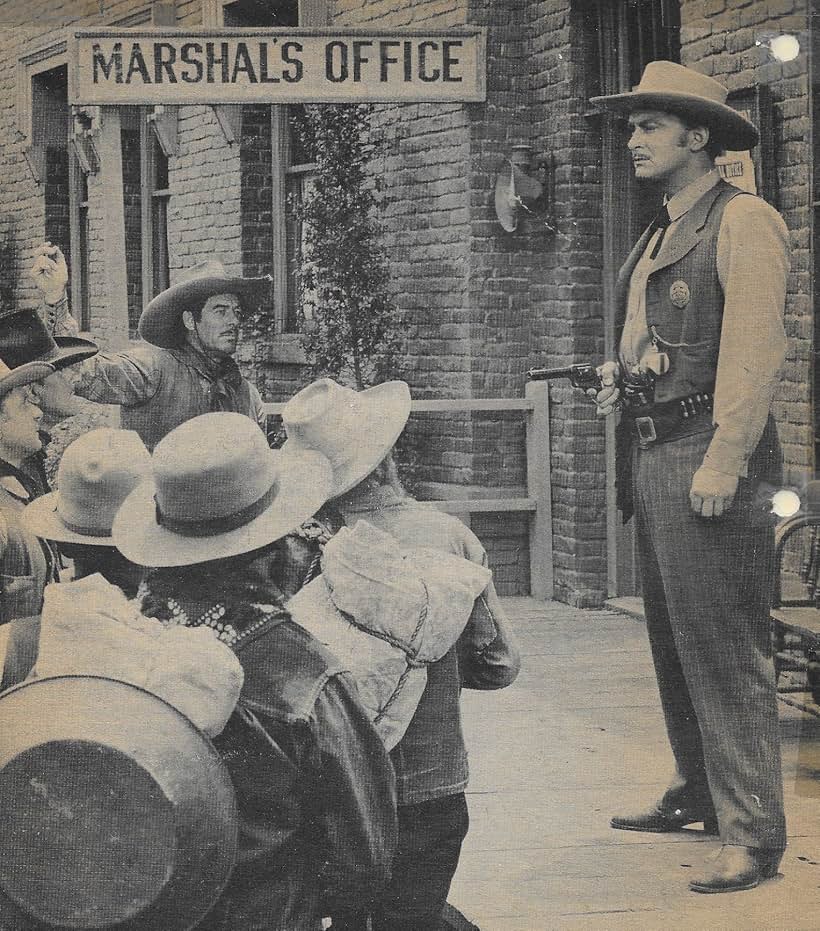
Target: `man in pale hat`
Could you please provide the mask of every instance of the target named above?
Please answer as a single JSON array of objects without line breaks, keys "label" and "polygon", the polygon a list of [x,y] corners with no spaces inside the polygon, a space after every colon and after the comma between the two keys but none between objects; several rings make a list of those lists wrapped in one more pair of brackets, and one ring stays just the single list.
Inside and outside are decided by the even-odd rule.
[{"label": "man in pale hat", "polygon": [[209,413],[185,422],[160,441],[153,454],[154,485],[143,484],[128,497],[114,520],[113,539],[125,557],[138,564],[157,567],[143,583],[142,614],[173,624],[209,627],[237,653],[245,675],[238,707],[215,742],[235,784],[240,814],[240,853],[230,884],[201,927],[216,931],[319,931],[322,917],[367,902],[386,881],[395,848],[396,827],[394,774],[386,750],[360,702],[343,665],[288,616],[282,595],[268,573],[277,541],[308,519],[325,502],[331,483],[331,468],[323,454],[312,450],[270,450],[262,432],[247,418],[235,413]]},{"label": "man in pale hat", "polygon": [[[427,681],[408,726],[390,754],[397,774],[399,841],[391,882],[369,912],[372,931],[439,931],[449,890],[469,823],[465,793],[468,780],[467,754],[461,725],[460,688],[494,689],[506,687],[516,679],[521,660],[491,580],[482,591],[457,642],[438,659],[427,666]],[[434,549],[487,567],[487,554],[476,536],[457,518],[416,503],[402,488],[391,452],[410,415],[410,392],[405,382],[393,381],[359,392],[322,378],[296,394],[283,409],[282,417],[288,438],[282,450],[319,450],[329,459],[333,469],[331,502],[352,529],[362,520],[395,538],[402,550]],[[334,927],[364,928],[362,915],[334,915]]]},{"label": "man in pale hat", "polygon": [[[608,415],[623,403],[618,431],[618,498],[625,520],[634,511],[646,621],[676,772],[664,795],[646,811],[613,817],[613,828],[653,832],[680,831],[689,823],[704,822],[705,832],[719,834],[722,845],[709,869],[689,884],[698,893],[749,889],[776,873],[786,842],[775,683],[770,652],[769,609],[773,578],[773,522],[754,502],[760,482],[780,482],[780,452],[770,408],[786,346],[783,319],[789,261],[787,229],[778,213],[763,200],[721,181],[714,158],[722,150],[749,150],[759,141],[756,127],[726,103],[727,91],[719,82],[681,65],[661,61],[648,64],[634,91],[591,101],[628,117],[631,133],[628,145],[637,179],[661,183],[667,196],[661,212],[639,240],[617,277],[615,320],[618,359],[601,366],[603,388],[596,396],[600,415]],[[633,374],[655,382],[652,402],[633,404],[621,389]]]},{"label": "man in pale hat", "polygon": [[[228,411],[243,414],[265,427],[260,392],[242,376],[234,359],[243,305],[249,307],[263,300],[270,285],[271,277],[243,278],[229,276],[220,262],[208,259],[184,271],[179,281],[155,297],[142,312],[137,329],[145,343],[117,353],[102,352],[83,366],[74,393],[98,403],[121,405],[121,426],[136,431],[150,451],[171,429],[200,414],[215,411]],[[64,293],[68,278],[64,256],[59,251],[38,257],[37,285],[50,302],[59,290]]]},{"label": "man in pale hat", "polygon": [[[99,428],[88,432],[68,446],[60,462],[57,479],[58,490],[35,499],[25,506],[21,518],[22,528],[46,543],[59,548],[60,553],[72,561],[72,580],[77,581],[98,574],[110,585],[118,587],[129,599],[135,597],[144,569],[126,560],[114,545],[111,534],[114,516],[125,499],[140,483],[152,479],[150,454],[134,431]],[[39,613],[27,617],[19,616],[0,630],[0,691],[24,680],[34,667],[39,641],[41,617]]]}]

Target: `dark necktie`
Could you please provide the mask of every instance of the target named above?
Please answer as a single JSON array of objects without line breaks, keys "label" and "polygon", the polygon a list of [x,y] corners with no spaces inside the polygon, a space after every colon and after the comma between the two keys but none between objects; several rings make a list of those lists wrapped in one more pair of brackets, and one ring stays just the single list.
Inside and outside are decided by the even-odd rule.
[{"label": "dark necktie", "polygon": [[666,231],[671,222],[671,219],[666,205],[664,205],[650,224],[650,228],[653,232],[660,229],[660,235],[658,236],[650,254],[650,259],[654,260],[658,255],[665,236]]}]

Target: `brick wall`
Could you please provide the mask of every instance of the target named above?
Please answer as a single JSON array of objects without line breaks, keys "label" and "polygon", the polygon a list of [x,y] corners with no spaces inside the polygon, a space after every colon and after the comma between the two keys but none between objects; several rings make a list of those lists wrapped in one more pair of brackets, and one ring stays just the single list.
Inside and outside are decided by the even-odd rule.
[{"label": "brick wall", "polygon": [[271,273],[271,258],[273,249],[271,112],[269,106],[243,106],[240,152],[241,188],[241,243],[244,274],[252,277]]},{"label": "brick wall", "polygon": [[792,270],[789,281],[786,317],[789,350],[774,408],[787,465],[787,481],[800,486],[814,474],[811,386],[811,365],[813,342],[813,320],[811,302],[811,233],[809,172],[811,164],[811,117],[808,93],[807,48],[793,62],[777,63],[756,40],[783,32],[808,37],[807,0],[684,0],[682,7],[682,61],[722,81],[731,91],[760,84],[770,90],[774,108],[774,145],[776,190],[770,199],[783,215],[791,234]]}]

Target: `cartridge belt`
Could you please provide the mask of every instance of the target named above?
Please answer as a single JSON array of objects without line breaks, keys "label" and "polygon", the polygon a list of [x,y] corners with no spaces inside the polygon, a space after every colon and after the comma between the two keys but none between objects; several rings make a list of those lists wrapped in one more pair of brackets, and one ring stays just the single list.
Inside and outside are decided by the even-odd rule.
[{"label": "cartridge belt", "polygon": [[639,448],[646,449],[653,445],[704,432],[712,429],[713,394],[709,392],[699,392],[686,397],[665,402],[626,408],[623,415],[630,422],[633,434],[637,440]]}]

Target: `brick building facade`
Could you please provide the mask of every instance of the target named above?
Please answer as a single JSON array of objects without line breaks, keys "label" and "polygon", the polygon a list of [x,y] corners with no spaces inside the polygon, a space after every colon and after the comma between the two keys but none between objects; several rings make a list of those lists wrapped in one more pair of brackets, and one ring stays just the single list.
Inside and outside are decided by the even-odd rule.
[{"label": "brick building facade", "polygon": [[[173,112],[71,114],[67,106],[65,28],[72,25],[322,25],[434,28],[487,26],[487,103],[377,106],[371,130],[383,143],[373,167],[385,190],[381,222],[414,396],[433,398],[521,397],[526,367],[602,359],[612,351],[610,295],[613,273],[652,205],[635,196],[617,125],[591,112],[586,99],[593,93],[628,89],[650,57],[672,57],[721,79],[733,91],[760,91],[763,116],[770,116],[765,194],[781,211],[791,231],[793,254],[786,323],[791,345],[776,404],[792,484],[800,485],[814,469],[814,437],[812,273],[818,252],[813,239],[812,102],[820,65],[811,53],[810,0],[352,0],[285,2],[190,0],[154,5],[133,0],[10,0],[2,5],[5,29],[0,40],[0,225],[17,246],[19,306],[37,306],[36,294],[23,273],[43,236],[59,241],[71,258],[74,310],[94,336],[109,346],[126,342],[142,303],[185,267],[208,255],[221,259],[230,273],[272,273],[277,282],[272,338],[240,347],[239,359],[269,400],[284,399],[305,380],[304,357],[293,324],[294,295],[289,277],[297,235],[288,220],[287,197],[297,191],[305,168],[283,108],[182,106]],[[553,552],[556,597],[578,605],[594,604],[633,585],[629,538],[618,526],[611,493],[612,440],[584,397],[565,384],[551,387],[551,449]],[[522,422],[516,415],[418,415],[412,428],[425,486],[432,495],[480,496],[500,484],[514,497],[527,485]],[[534,159],[552,167],[550,230],[541,217],[525,217],[515,233],[505,233],[494,216],[493,189],[498,169],[520,143],[531,145]],[[528,556],[525,517],[475,514],[472,525],[490,551],[503,591],[526,591]],[[797,35],[802,49],[794,61],[777,62],[764,41],[779,32]],[[122,203],[112,203],[111,184],[119,178]]]}]

